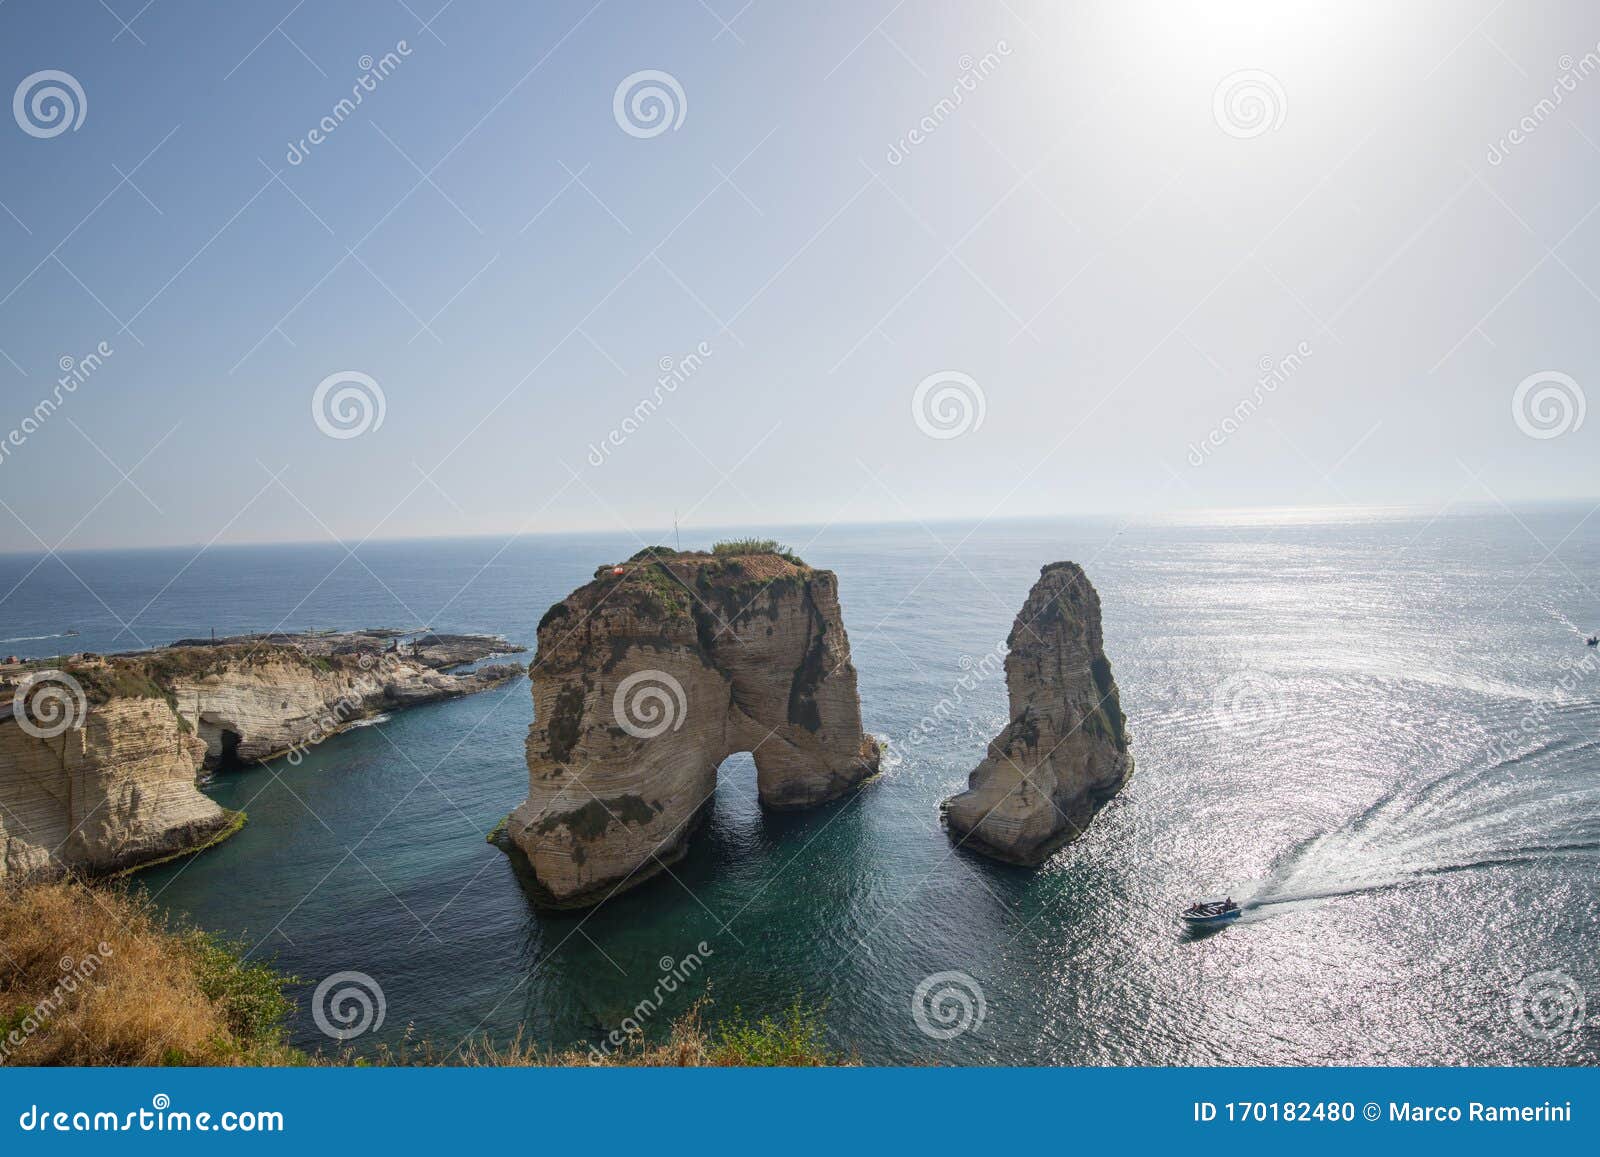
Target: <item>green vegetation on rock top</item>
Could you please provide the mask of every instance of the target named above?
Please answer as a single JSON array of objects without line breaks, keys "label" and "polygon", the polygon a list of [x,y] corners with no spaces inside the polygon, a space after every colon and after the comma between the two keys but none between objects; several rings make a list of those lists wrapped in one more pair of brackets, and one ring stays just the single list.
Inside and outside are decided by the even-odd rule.
[{"label": "green vegetation on rock top", "polygon": [[718,556],[730,556],[771,554],[779,556],[797,566],[808,565],[787,546],[773,539],[744,538],[720,541],[712,545],[712,554]]}]

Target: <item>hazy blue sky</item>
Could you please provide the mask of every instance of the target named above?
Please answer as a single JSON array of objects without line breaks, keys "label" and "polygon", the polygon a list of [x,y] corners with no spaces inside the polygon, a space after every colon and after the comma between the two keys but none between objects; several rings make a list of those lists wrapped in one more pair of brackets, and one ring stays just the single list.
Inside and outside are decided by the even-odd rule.
[{"label": "hazy blue sky", "polygon": [[[594,528],[747,525],[1249,506],[1572,497],[1594,494],[1600,416],[1578,425],[1600,349],[1600,10],[1588,4],[1251,4],[857,3],[405,2],[209,4],[179,0],[10,0],[0,7],[0,75],[9,94],[44,69],[68,73],[83,91],[82,123],[67,129],[24,99],[0,127],[0,549]],[[318,383],[344,370],[369,375],[384,401],[359,437],[328,437],[312,414]],[[617,115],[618,85],[643,69],[671,75],[674,128]],[[703,346],[710,354],[616,445],[596,450],[654,392],[660,369]],[[104,341],[112,353],[40,420],[65,358],[82,359]],[[385,53],[393,62],[353,109],[339,106]],[[1262,364],[1288,365],[1270,391],[1257,386]],[[289,155],[326,116],[335,129]]]}]

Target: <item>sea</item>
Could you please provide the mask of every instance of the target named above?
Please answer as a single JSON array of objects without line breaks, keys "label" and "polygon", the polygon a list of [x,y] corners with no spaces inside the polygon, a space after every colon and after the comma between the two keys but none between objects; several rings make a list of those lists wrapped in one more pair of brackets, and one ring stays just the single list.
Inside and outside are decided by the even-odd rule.
[{"label": "sea", "polygon": [[[295,977],[294,1043],[328,1053],[423,1042],[445,1056],[473,1039],[601,1049],[633,1031],[655,1040],[695,1004],[707,1018],[780,1016],[797,1001],[815,1012],[831,1047],[866,1064],[1106,1065],[1597,1064],[1600,1054],[1600,656],[1584,639],[1600,628],[1600,517],[1586,505],[1504,508],[1263,510],[1115,519],[785,528],[783,540],[812,564],[837,572],[866,728],[889,744],[882,773],[842,800],[806,812],[764,813],[748,754],[724,762],[710,819],[673,870],[586,912],[541,912],[487,832],[526,795],[523,742],[533,715],[528,679],[465,699],[402,711],[328,738],[302,758],[220,773],[203,790],[250,819],[220,847],[132,877],[163,911],[225,937]],[[0,556],[0,655],[132,650],[195,635],[376,626],[499,633],[532,649],[542,612],[605,565],[648,544],[624,533]],[[1135,775],[1081,837],[1035,871],[993,862],[953,843],[938,814],[1006,722],[1005,635],[1042,565],[1064,558],[1082,563],[1102,597],[1105,642],[1132,732]],[[1195,936],[1176,917],[1188,902],[1212,894],[1241,900],[1243,918],[1222,930]]]}]

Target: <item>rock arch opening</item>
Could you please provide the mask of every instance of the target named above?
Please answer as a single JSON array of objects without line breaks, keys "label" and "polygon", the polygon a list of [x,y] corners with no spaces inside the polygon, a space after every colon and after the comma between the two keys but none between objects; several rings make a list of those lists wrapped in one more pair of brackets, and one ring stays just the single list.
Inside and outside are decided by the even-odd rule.
[{"label": "rock arch opening", "polygon": [[540,625],[538,653],[531,672],[536,716],[527,740],[529,798],[507,819],[506,840],[528,861],[540,901],[555,907],[589,906],[651,877],[682,856],[695,830],[709,813],[721,777],[733,781],[753,762],[756,799],[764,809],[800,808],[828,802],[858,785],[878,769],[878,744],[862,731],[855,673],[840,612],[835,576],[779,554],[721,555],[652,549],[617,567],[602,567],[591,582],[551,608]]}]

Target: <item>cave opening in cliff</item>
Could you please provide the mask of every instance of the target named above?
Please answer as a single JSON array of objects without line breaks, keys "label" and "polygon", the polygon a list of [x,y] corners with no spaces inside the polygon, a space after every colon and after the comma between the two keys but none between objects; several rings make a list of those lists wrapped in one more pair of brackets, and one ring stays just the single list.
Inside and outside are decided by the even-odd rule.
[{"label": "cave opening in cliff", "polygon": [[241,733],[216,719],[200,716],[197,733],[207,746],[203,766],[206,771],[230,770],[244,765],[237,752],[242,738]]}]

